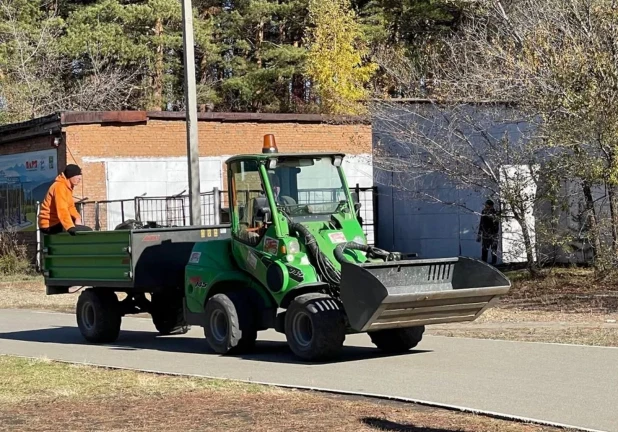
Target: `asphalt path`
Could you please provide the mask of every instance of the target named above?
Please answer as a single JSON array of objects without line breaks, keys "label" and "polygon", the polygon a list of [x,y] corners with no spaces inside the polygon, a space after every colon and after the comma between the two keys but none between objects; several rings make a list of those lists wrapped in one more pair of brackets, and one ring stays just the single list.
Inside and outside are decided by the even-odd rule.
[{"label": "asphalt path", "polygon": [[337,361],[319,364],[309,364],[298,360],[288,349],[284,336],[273,331],[262,332],[255,352],[249,355],[223,356],[215,354],[206,347],[201,328],[195,327],[186,335],[159,337],[149,319],[124,318],[121,336],[116,343],[108,345],[92,345],[85,342],[78,331],[74,315],[20,310],[0,310],[0,354],[7,354],[153,371],[233,379],[263,383],[385,396],[529,419],[592,430],[618,432],[618,348],[609,348],[426,336],[415,350],[403,355],[385,356],[373,346],[366,334],[348,336],[341,356]]}]

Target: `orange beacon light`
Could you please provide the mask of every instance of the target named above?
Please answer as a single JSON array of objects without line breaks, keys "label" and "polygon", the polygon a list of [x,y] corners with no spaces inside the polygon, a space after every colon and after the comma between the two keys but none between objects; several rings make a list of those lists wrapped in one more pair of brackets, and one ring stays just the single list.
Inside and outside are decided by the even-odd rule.
[{"label": "orange beacon light", "polygon": [[278,153],[278,150],[276,145],[275,138],[273,134],[268,134],[264,136],[264,141],[262,151],[262,153]]}]

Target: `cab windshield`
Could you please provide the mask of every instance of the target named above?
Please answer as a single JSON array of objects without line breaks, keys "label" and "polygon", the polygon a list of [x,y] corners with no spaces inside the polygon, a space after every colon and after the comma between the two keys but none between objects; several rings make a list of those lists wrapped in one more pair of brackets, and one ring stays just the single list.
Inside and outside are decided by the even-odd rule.
[{"label": "cab windshield", "polygon": [[273,193],[278,209],[292,219],[316,215],[328,215],[341,211],[347,211],[347,197],[337,167],[333,165],[331,157],[309,158],[286,158],[278,158],[276,168],[268,171],[269,179]]}]

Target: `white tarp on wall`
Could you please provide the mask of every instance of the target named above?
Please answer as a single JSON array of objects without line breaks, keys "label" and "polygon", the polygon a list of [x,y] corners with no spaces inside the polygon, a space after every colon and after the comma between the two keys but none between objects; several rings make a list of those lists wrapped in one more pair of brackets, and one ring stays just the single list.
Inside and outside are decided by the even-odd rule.
[{"label": "white tarp on wall", "polygon": [[[183,157],[169,157],[165,158],[87,158],[85,162],[104,162],[106,167],[106,187],[108,200],[133,199],[144,194],[148,197],[167,197],[181,193],[188,194],[188,177],[187,160]],[[225,162],[230,156],[200,157],[200,188],[202,193],[212,191],[215,187],[221,190],[227,190],[225,171]],[[370,187],[373,183],[373,171],[371,163],[371,155],[346,155],[343,166],[350,187],[354,188],[357,183],[362,187]],[[122,221],[121,203],[110,203],[107,207],[107,229],[112,229]],[[365,222],[373,222],[371,200],[366,201],[362,210],[365,215]],[[124,206],[124,219],[135,218],[135,210],[132,202],[127,202]],[[370,241],[374,238],[372,228],[369,235]],[[185,214],[187,224],[189,215]]]},{"label": "white tarp on wall", "polygon": [[[525,206],[526,208],[524,217],[530,238],[533,251],[535,248],[535,229],[534,202],[537,188],[528,166],[520,165],[514,166],[508,165],[501,167],[501,182],[503,186],[508,188],[509,183],[516,184],[524,188],[519,192],[526,202]],[[526,253],[523,232],[521,225],[513,217],[512,211],[505,202],[503,210],[503,220],[501,225],[503,262],[526,262]]]},{"label": "white tarp on wall", "polygon": [[[188,170],[186,158],[172,158],[136,159],[114,159],[106,160],[107,195],[109,200],[130,199],[146,194],[145,197],[165,197],[181,194],[188,194]],[[214,187],[223,188],[222,177],[222,166],[227,157],[200,157],[200,192],[212,191]],[[122,221],[121,204],[117,203],[107,205],[107,229],[112,229]],[[124,215],[125,220],[136,216],[132,204],[125,206]],[[174,221],[180,218],[180,200],[177,204],[167,203],[172,207],[169,211],[175,211]],[[184,216],[187,223],[189,215],[185,212]],[[151,218],[156,219],[154,213]]]}]

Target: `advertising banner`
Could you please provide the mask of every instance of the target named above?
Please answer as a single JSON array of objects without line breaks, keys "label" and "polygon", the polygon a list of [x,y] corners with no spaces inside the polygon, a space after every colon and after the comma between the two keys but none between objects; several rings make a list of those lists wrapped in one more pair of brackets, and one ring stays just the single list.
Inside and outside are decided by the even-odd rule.
[{"label": "advertising banner", "polygon": [[48,189],[58,174],[57,161],[57,149],[48,150],[0,156],[0,229],[29,230],[36,230],[36,202],[43,200]]}]

